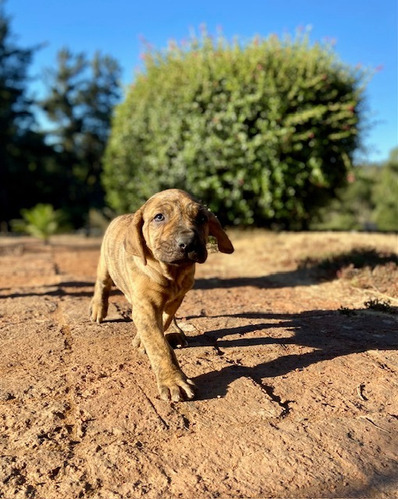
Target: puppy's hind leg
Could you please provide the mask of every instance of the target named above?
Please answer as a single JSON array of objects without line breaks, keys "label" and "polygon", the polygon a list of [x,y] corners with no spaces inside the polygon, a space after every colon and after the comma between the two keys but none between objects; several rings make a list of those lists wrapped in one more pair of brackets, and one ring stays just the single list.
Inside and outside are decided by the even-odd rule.
[{"label": "puppy's hind leg", "polygon": [[164,328],[166,338],[168,342],[172,348],[181,347],[186,347],[188,344],[188,340],[183,331],[179,326],[176,321],[175,314],[183,300],[183,297],[180,297],[173,302],[168,306],[163,314],[163,322]]},{"label": "puppy's hind leg", "polygon": [[105,260],[101,255],[97,270],[97,276],[94,294],[90,306],[90,317],[93,322],[101,323],[106,316],[108,309],[109,295],[112,284],[112,280],[106,266]]}]

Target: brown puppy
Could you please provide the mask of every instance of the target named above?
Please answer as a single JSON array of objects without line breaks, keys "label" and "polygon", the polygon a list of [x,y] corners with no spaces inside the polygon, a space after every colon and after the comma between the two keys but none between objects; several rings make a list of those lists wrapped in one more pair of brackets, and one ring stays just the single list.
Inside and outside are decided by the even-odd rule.
[{"label": "brown puppy", "polygon": [[[177,189],[171,189],[155,194],[136,213],[119,216],[112,221],[105,234],[102,244],[94,295],[91,304],[91,320],[100,323],[107,315],[109,293],[113,283],[122,291],[132,306],[133,319],[137,329],[134,345],[146,351],[156,376],[161,399],[179,401],[185,397],[191,399],[194,395],[194,385],[181,370],[173,350],[171,346],[187,345],[186,337],[175,321],[174,316],[188,290],[192,288],[194,281],[195,263],[204,263],[207,257],[206,245],[209,235],[216,237],[219,250],[224,253],[232,253],[235,249],[215,216],[206,208],[194,200],[189,194]],[[164,335],[174,319],[175,331]]]}]

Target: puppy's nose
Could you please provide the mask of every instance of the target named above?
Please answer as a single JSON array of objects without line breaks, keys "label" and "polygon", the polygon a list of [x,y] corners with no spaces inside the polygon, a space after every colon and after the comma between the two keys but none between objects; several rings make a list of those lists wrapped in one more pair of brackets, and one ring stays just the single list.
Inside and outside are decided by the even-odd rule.
[{"label": "puppy's nose", "polygon": [[181,251],[187,252],[193,247],[194,243],[194,235],[190,233],[185,233],[187,234],[181,234],[178,239],[177,242],[178,247],[182,250]]}]

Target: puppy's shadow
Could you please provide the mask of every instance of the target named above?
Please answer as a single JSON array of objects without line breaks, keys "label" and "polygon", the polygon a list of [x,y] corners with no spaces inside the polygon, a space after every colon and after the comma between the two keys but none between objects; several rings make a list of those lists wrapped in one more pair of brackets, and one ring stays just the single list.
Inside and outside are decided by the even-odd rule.
[{"label": "puppy's shadow", "polygon": [[103,323],[126,323],[133,322],[133,320],[131,318],[127,317],[120,317],[118,318],[109,318],[111,319],[105,318],[103,321]]},{"label": "puppy's shadow", "polygon": [[[199,389],[197,399],[204,400],[225,396],[230,385],[236,380],[242,377],[250,378],[267,389],[271,379],[284,375],[296,370],[302,370],[314,364],[342,356],[374,350],[394,350],[398,348],[397,324],[394,317],[385,314],[383,323],[380,316],[361,309],[344,312],[329,310],[308,311],[297,314],[281,314],[254,312],[232,315],[228,317],[269,320],[261,323],[242,325],[225,329],[209,331],[190,339],[190,346],[195,347],[213,346],[220,357],[227,363],[223,368],[199,375],[194,380]],[[286,350],[286,354],[272,360],[264,362],[252,367],[244,366],[245,348],[256,346],[265,349],[271,345],[279,345]],[[239,364],[228,358],[228,348],[243,349]],[[310,352],[289,354],[289,346],[303,346],[312,348]],[[255,331],[259,331],[259,336],[246,338],[244,336]],[[227,337],[238,334],[242,337],[230,339]],[[267,329],[268,336],[260,334],[263,329]],[[273,329],[275,329],[275,336],[269,336]]]}]

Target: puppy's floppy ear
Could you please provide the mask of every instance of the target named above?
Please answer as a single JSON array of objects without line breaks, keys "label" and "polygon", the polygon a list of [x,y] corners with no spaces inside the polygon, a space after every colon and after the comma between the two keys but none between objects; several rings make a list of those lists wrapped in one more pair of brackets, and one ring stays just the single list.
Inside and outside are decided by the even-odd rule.
[{"label": "puppy's floppy ear", "polygon": [[128,229],[124,242],[124,247],[127,253],[141,258],[145,266],[147,264],[146,253],[146,243],[143,234],[142,229],[144,222],[142,210],[140,209],[134,213],[133,219]]},{"label": "puppy's floppy ear", "polygon": [[220,252],[230,254],[234,252],[234,248],[230,240],[225,232],[222,227],[219,221],[215,215],[208,210],[209,220],[209,235],[214,236],[217,240],[218,248]]}]

